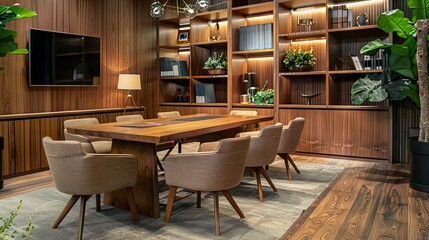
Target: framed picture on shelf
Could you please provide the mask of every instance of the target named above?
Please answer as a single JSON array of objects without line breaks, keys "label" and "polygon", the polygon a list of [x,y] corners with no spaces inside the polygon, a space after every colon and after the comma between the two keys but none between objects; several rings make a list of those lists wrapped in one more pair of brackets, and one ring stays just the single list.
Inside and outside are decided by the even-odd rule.
[{"label": "framed picture on shelf", "polygon": [[183,31],[179,31],[178,36],[178,43],[185,43],[189,41],[189,30],[185,30]]}]

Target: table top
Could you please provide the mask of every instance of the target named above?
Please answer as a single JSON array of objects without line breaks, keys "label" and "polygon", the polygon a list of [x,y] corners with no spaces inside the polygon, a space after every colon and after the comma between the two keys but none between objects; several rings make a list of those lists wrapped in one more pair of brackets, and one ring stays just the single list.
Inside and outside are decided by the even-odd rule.
[{"label": "table top", "polygon": [[82,126],[76,126],[66,129],[71,133],[94,136],[105,137],[115,139],[153,143],[157,143],[191,137],[200,135],[239,127],[245,125],[273,120],[273,116],[242,116],[198,114],[194,114],[171,118],[162,118],[139,120],[107,123]]}]

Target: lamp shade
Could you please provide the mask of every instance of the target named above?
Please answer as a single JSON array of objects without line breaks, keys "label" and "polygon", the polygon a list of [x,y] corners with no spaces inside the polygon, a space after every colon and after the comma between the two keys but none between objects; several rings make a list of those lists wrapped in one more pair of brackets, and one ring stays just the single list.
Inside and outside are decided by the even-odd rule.
[{"label": "lamp shade", "polygon": [[120,74],[119,77],[118,85],[118,89],[129,90],[140,90],[141,88],[140,75],[136,74]]}]

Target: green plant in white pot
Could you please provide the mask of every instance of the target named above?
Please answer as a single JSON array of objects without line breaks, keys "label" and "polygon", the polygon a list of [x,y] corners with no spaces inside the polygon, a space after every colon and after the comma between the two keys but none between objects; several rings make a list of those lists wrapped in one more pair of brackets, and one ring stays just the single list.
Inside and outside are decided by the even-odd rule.
[{"label": "green plant in white pot", "polygon": [[[17,35],[16,31],[12,30],[6,29],[6,26],[8,22],[22,18],[29,18],[37,15],[36,12],[28,10],[24,8],[19,7],[19,3],[11,6],[0,6],[0,57],[5,57],[8,53],[15,54],[27,54],[28,50],[25,48],[18,48],[18,44],[14,41]],[[0,70],[3,69],[1,66]]]},{"label": "green plant in white pot", "polygon": [[413,16],[411,21],[404,16],[404,12],[398,9],[382,13],[377,19],[377,24],[379,28],[388,33],[393,32],[399,37],[404,39],[403,43],[399,44],[386,43],[378,39],[371,42],[364,46],[361,50],[361,54],[370,55],[374,55],[382,48],[386,54],[388,68],[381,74],[373,74],[357,80],[353,85],[351,90],[353,104],[361,104],[367,99],[372,102],[378,102],[386,99],[395,100],[402,100],[409,97],[412,101],[420,110],[420,130],[418,140],[412,139],[409,140],[412,155],[411,166],[411,177],[410,186],[415,189],[427,192],[429,192],[429,176],[426,171],[429,171],[429,90],[428,86],[427,57],[428,36],[427,32],[429,15],[429,6],[426,1],[418,0],[408,0],[407,5],[412,10]]}]

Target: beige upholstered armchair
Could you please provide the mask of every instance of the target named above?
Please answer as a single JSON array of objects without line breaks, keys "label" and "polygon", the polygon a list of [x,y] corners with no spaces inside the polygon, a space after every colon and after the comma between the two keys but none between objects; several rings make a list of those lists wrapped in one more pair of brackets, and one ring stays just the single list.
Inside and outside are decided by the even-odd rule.
[{"label": "beige upholstered armchair", "polygon": [[[166,118],[179,117],[181,116],[180,112],[176,111],[169,111],[167,112],[158,112],[157,115],[158,118]],[[178,153],[181,153],[182,151],[182,143],[186,142],[185,141],[185,139],[179,139],[178,141],[177,139],[178,147]]]},{"label": "beige upholstered armchair", "polygon": [[[253,110],[232,110],[230,113],[230,115],[234,115],[249,116],[257,116],[258,114],[258,112]],[[251,132],[249,131],[254,131],[259,130],[259,125],[257,122],[256,124],[246,125],[241,128],[241,129],[242,132],[246,131]]]},{"label": "beige upholstered armchair", "polygon": [[282,131],[282,123],[278,123],[275,125],[265,127],[260,131],[238,133],[238,137],[251,136],[251,140],[248,154],[246,163],[246,167],[252,168],[256,175],[258,191],[259,199],[260,203],[264,201],[263,197],[263,193],[260,175],[261,173],[274,191],[277,192],[277,190],[270,178],[266,172],[263,167],[272,163],[275,159],[277,152]]},{"label": "beige upholstered armchair", "polygon": [[80,126],[96,124],[100,124],[99,123],[98,119],[94,118],[83,118],[81,119],[72,119],[64,121],[64,132],[65,140],[71,140],[81,142],[83,147],[86,152],[91,153],[110,153],[111,151],[112,141],[107,138],[96,137],[92,136],[85,136],[77,134],[72,134],[67,131],[67,127]]},{"label": "beige upholstered armchair", "polygon": [[288,175],[288,179],[292,181],[292,178],[289,167],[289,161],[293,167],[298,174],[300,174],[299,170],[292,159],[289,154],[295,151],[299,144],[303,129],[305,121],[305,119],[301,117],[298,117],[290,121],[288,125],[283,127],[282,135],[280,140],[279,147],[276,153],[285,161],[286,171]]},{"label": "beige upholstered armchair", "polygon": [[224,139],[218,142],[206,143],[201,144],[199,151],[195,153],[179,154],[170,155],[165,161],[165,176],[167,185],[169,185],[169,192],[166,211],[164,221],[169,222],[176,193],[177,187],[181,187],[197,191],[197,207],[201,208],[201,191],[207,191],[212,192],[214,196],[216,231],[216,235],[220,235],[219,207],[218,200],[218,193],[222,192],[223,194],[241,218],[245,217],[232,197],[228,190],[238,185],[244,172],[246,158],[250,142],[249,136],[244,138],[236,138]]},{"label": "beige upholstered armchair", "polygon": [[[163,162],[165,159],[171,152],[174,148],[176,144],[176,142],[174,141],[166,141],[168,142],[164,142],[157,144],[156,149],[158,151],[168,150],[167,152],[162,159]],[[129,121],[138,120],[142,120],[144,119],[142,115],[124,115],[122,116],[117,116],[116,119],[117,122]],[[160,161],[161,161],[158,157],[157,155],[156,155],[158,167],[159,167],[161,171],[164,171],[164,169]]]},{"label": "beige upholstered armchair", "polygon": [[137,160],[133,155],[127,154],[96,154],[86,153],[83,149],[81,143],[74,141],[54,141],[49,137],[45,137],[42,141],[54,183],[57,189],[61,192],[73,195],[52,226],[52,228],[57,228],[64,218],[75,204],[80,197],[80,213],[78,227],[78,239],[82,239],[86,202],[92,195],[96,194],[96,209],[100,212],[100,193],[109,192],[125,188],[133,220],[136,224],[139,222],[133,189],[137,179]]},{"label": "beige upholstered armchair", "polygon": [[158,112],[157,115],[158,118],[166,118],[177,117],[181,116],[180,112],[176,111],[170,111],[168,112]]}]

